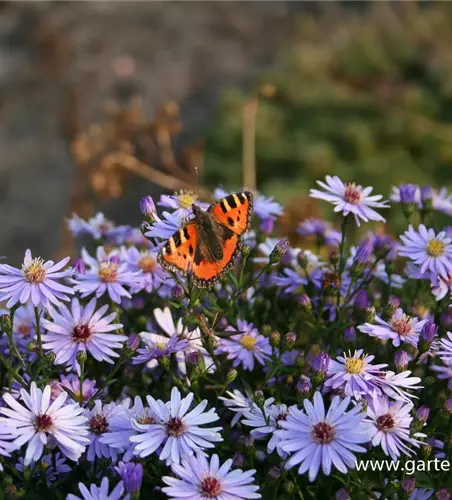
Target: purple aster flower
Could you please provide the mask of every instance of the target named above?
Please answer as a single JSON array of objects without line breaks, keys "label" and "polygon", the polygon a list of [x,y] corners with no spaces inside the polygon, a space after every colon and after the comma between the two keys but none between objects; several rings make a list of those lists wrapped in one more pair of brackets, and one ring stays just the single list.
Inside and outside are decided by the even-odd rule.
[{"label": "purple aster flower", "polygon": [[409,357],[407,352],[403,350],[402,350],[395,352],[394,359],[394,364],[397,370],[397,371],[402,372],[406,370],[407,370],[409,362]]},{"label": "purple aster flower", "polygon": [[86,221],[78,216],[77,214],[73,214],[71,219],[68,220],[69,229],[75,237],[76,236],[89,235],[95,239],[99,239],[106,235],[116,227],[113,222],[107,219],[103,213],[98,213],[93,217]]},{"label": "purple aster flower", "polygon": [[89,443],[87,455],[88,460],[92,462],[96,458],[110,458],[114,464],[117,459],[118,453],[117,449],[106,444],[101,439],[102,435],[109,430],[110,423],[113,417],[129,407],[131,401],[127,399],[119,404],[113,402],[103,405],[100,400],[96,400],[92,410],[86,409],[84,414],[88,421],[89,431]]},{"label": "purple aster flower", "polygon": [[31,303],[35,307],[42,306],[48,309],[52,303],[57,306],[61,304],[61,300],[65,301],[69,300],[68,295],[74,294],[74,291],[69,287],[60,283],[61,279],[70,278],[73,273],[73,269],[63,270],[69,261],[69,256],[55,264],[53,261],[45,261],[39,257],[33,258],[30,250],[27,249],[21,270],[6,264],[0,264],[0,301],[8,301],[6,305],[9,309],[18,303],[23,304]]},{"label": "purple aster flower", "polygon": [[438,329],[437,325],[433,321],[428,320],[424,326],[421,332],[420,337],[420,346],[426,349],[432,344],[435,339],[437,335]]},{"label": "purple aster flower", "polygon": [[405,184],[399,186],[400,203],[405,204],[414,204],[418,202],[419,194],[419,186],[412,184]]},{"label": "purple aster flower", "polygon": [[231,427],[234,427],[237,423],[242,417],[246,411],[248,411],[252,409],[256,406],[253,400],[248,396],[243,395],[239,390],[235,389],[233,392],[227,391],[226,393],[230,398],[220,397],[220,398],[228,409],[235,413],[235,415],[231,423]]},{"label": "purple aster flower", "polygon": [[[68,473],[73,469],[66,463],[66,459],[60,452],[56,452],[54,455],[50,453],[45,455],[40,458],[41,470],[35,468],[35,462],[31,462],[30,467],[31,469],[36,471],[33,477],[38,478],[43,473],[45,476],[46,482],[48,487],[57,479],[59,475]],[[23,457],[20,457],[18,462],[15,466],[17,470],[24,472],[25,466]],[[41,464],[45,464],[44,468]]]},{"label": "purple aster flower", "polygon": [[163,445],[158,459],[166,461],[166,465],[177,464],[185,457],[206,448],[215,448],[213,443],[223,441],[220,435],[221,427],[201,427],[206,424],[217,421],[219,417],[213,408],[207,412],[203,412],[208,404],[206,399],[189,412],[189,409],[193,401],[194,393],[189,393],[186,398],[181,399],[181,394],[175,386],[171,393],[171,400],[167,403],[147,396],[148,407],[158,416],[158,424],[141,424],[133,419],[133,425],[141,434],[130,437],[130,441],[136,443],[135,452],[142,458],[150,455]]},{"label": "purple aster flower", "polygon": [[419,340],[420,333],[424,325],[429,320],[423,320],[419,321],[417,318],[406,315],[401,309],[397,309],[396,311],[387,322],[378,317],[374,318],[378,324],[374,324],[366,323],[357,327],[360,331],[374,337],[382,339],[391,339],[394,346],[399,347],[403,341],[404,342],[417,347]]},{"label": "purple aster flower", "polygon": [[189,342],[185,339],[180,339],[178,336],[166,337],[152,333],[143,332],[139,335],[145,345],[145,349],[137,349],[137,354],[132,361],[133,364],[140,364],[147,363],[152,360],[171,356],[171,354],[182,351],[187,348]]},{"label": "purple aster flower", "polygon": [[391,403],[388,398],[379,396],[371,399],[367,408],[368,420],[372,426],[371,437],[373,446],[381,446],[385,454],[394,460],[397,461],[402,453],[411,456],[414,452],[408,446],[410,445],[417,448],[422,442],[413,438],[425,436],[419,432],[412,437],[410,435],[410,428],[413,418],[410,413],[413,408],[413,404],[402,401],[396,401]]},{"label": "purple aster flower", "polygon": [[135,493],[139,492],[142,483],[143,475],[143,466],[139,463],[129,462],[127,463],[119,462],[118,466],[114,468],[119,475],[123,483],[126,493]]},{"label": "purple aster flower", "polygon": [[[15,451],[18,447],[12,441],[15,437],[14,435],[9,433],[9,429],[8,422],[4,419],[0,418],[0,424],[1,428],[0,433],[0,456],[9,457],[11,452]],[[2,464],[0,462],[0,472],[4,471],[3,470]]]},{"label": "purple aster flower", "polygon": [[83,258],[89,267],[85,273],[78,273],[73,281],[75,284],[75,290],[81,293],[83,299],[94,293],[97,299],[107,293],[112,301],[119,304],[122,297],[131,298],[131,294],[124,288],[125,286],[133,288],[139,285],[141,281],[141,272],[130,271],[127,262],[122,261],[115,252],[108,254],[103,247],[97,247],[96,255],[96,259],[90,256],[86,250],[82,248],[82,254]]},{"label": "purple aster flower", "polygon": [[297,231],[297,233],[303,236],[314,236],[320,240],[320,241],[324,241],[327,232],[331,226],[329,223],[321,219],[309,218],[299,224]]},{"label": "purple aster flower", "polygon": [[143,215],[147,217],[152,220],[156,217],[157,213],[155,204],[152,197],[148,195],[149,196],[142,197],[140,201],[140,209]]},{"label": "purple aster flower", "polygon": [[269,339],[259,334],[257,329],[252,324],[242,320],[237,320],[237,330],[229,326],[226,331],[237,331],[238,335],[232,335],[226,339],[221,338],[218,346],[215,351],[216,354],[227,354],[227,359],[233,360],[233,367],[235,368],[242,365],[244,369],[250,371],[254,370],[255,360],[262,365],[269,359],[272,353],[272,348],[270,344]]},{"label": "purple aster flower", "polygon": [[255,406],[250,410],[244,413],[244,419],[240,422],[243,424],[253,428],[250,433],[254,439],[264,439],[268,434],[273,434],[270,439],[267,445],[267,452],[272,453],[276,447],[280,440],[279,436],[273,432],[280,428],[281,428],[280,422],[286,420],[289,415],[289,408],[284,404],[275,405],[271,403],[275,400],[271,398],[265,402],[262,408]]},{"label": "purple aster flower", "polygon": [[402,481],[402,490],[405,492],[410,493],[414,491],[416,483],[416,478],[414,477],[408,477]]},{"label": "purple aster flower", "polygon": [[[437,301],[441,300],[448,295],[452,296],[452,272],[448,271],[447,277],[445,277],[431,273],[424,273],[423,278],[431,280],[431,290]],[[409,276],[415,278],[421,274],[419,268],[416,268],[419,270],[417,276]],[[410,268],[411,272],[413,271],[413,268]]]},{"label": "purple aster flower", "polygon": [[411,377],[411,371],[407,370],[397,374],[391,371],[386,371],[383,377],[376,379],[376,384],[379,389],[375,394],[383,394],[394,400],[400,400],[409,401],[416,396],[406,391],[406,389],[414,390],[423,388],[419,384],[422,380],[418,377]]},{"label": "purple aster flower", "polygon": [[429,417],[430,413],[430,408],[424,405],[422,405],[417,409],[416,413],[416,417],[418,421],[422,423],[426,423]]},{"label": "purple aster flower", "polygon": [[368,222],[369,220],[386,222],[384,218],[370,207],[379,208],[389,208],[386,201],[382,201],[382,195],[377,195],[369,196],[373,189],[372,187],[363,188],[353,183],[345,183],[338,177],[326,176],[326,183],[319,181],[316,182],[327,192],[323,192],[315,189],[310,189],[310,196],[314,198],[322,199],[335,205],[335,212],[342,212],[345,217],[351,212],[355,218],[356,224],[360,227],[360,219]]},{"label": "purple aster flower", "polygon": [[315,392],[313,405],[309,400],[304,400],[305,411],[292,408],[287,420],[279,422],[282,429],[275,432],[281,440],[278,445],[278,449],[291,455],[285,464],[287,470],[299,464],[298,474],[303,474],[309,471],[309,480],[314,482],[321,466],[325,475],[330,475],[333,464],[340,472],[347,474],[347,468],[355,468],[356,458],[352,452],[366,452],[365,448],[358,444],[369,442],[369,425],[364,423],[365,415],[359,405],[346,412],[350,402],[349,396],[343,400],[338,396],[333,398],[328,412],[326,412],[321,392]]},{"label": "purple aster flower", "polygon": [[433,198],[433,191],[431,187],[429,186],[422,186],[420,189],[420,196],[424,206],[425,206],[426,202],[430,204]]},{"label": "purple aster flower", "polygon": [[56,355],[55,364],[66,364],[70,367],[79,370],[80,366],[77,360],[78,351],[89,352],[97,361],[105,361],[113,365],[113,358],[118,358],[119,354],[112,349],[122,349],[122,343],[127,340],[127,336],[114,333],[108,333],[123,327],[118,323],[111,323],[116,317],[117,313],[111,313],[105,316],[109,305],[105,305],[96,311],[96,299],[92,299],[86,307],[80,306],[79,299],[73,298],[70,311],[64,304],[58,310],[52,309],[50,313],[52,321],[41,319],[43,327],[50,333],[43,335],[43,349],[52,351]]},{"label": "purple aster flower", "polygon": [[62,375],[60,376],[60,380],[56,380],[51,383],[52,390],[51,399],[56,399],[60,394],[64,392],[67,387],[78,399],[84,402],[88,401],[97,391],[96,381],[87,379],[83,380],[82,390],[80,387],[80,378],[74,374],[69,374],[68,376]]},{"label": "purple aster flower", "polygon": [[439,190],[433,190],[432,195],[432,204],[434,209],[447,215],[452,215],[452,194],[448,194],[446,187]]},{"label": "purple aster flower", "polygon": [[78,403],[65,404],[68,394],[63,392],[56,400],[51,403],[51,386],[47,385],[43,391],[37,388],[36,383],[32,381],[30,393],[21,388],[20,394],[24,405],[17,401],[9,394],[3,394],[3,400],[10,408],[0,408],[0,412],[7,417],[1,420],[11,428],[11,434],[15,436],[14,444],[20,447],[28,443],[24,464],[28,465],[33,461],[39,460],[42,455],[45,446],[51,442],[55,443],[63,454],[71,460],[77,461],[85,449],[85,445],[90,442],[87,438],[88,430],[86,423],[87,419],[82,415],[83,409]]},{"label": "purple aster flower", "polygon": [[343,390],[346,396],[352,396],[356,399],[360,399],[364,396],[371,394],[375,391],[375,380],[381,377],[384,372],[383,369],[387,367],[387,364],[383,364],[371,365],[376,356],[363,354],[363,349],[355,351],[353,355],[351,353],[342,355],[337,357],[337,361],[331,360],[328,366],[328,378],[325,382],[325,387],[330,387],[334,390],[338,389]]},{"label": "purple aster flower", "polygon": [[148,224],[144,233],[147,238],[160,238],[166,240],[170,238],[181,226],[184,221],[188,216],[188,212],[181,213],[181,211],[177,211],[173,213],[165,212],[161,213],[162,218],[155,215],[155,221],[150,225]]},{"label": "purple aster flower", "polygon": [[420,266],[420,273],[428,271],[446,278],[448,277],[448,273],[452,272],[452,239],[446,236],[444,231],[437,233],[432,229],[427,229],[422,223],[416,232],[411,224],[409,228],[400,238],[403,244],[399,248],[399,255],[409,257],[415,264]]},{"label": "purple aster flower", "polygon": [[102,480],[100,487],[99,487],[94,484],[90,485],[89,489],[81,482],[78,484],[80,492],[82,496],[79,497],[70,493],[66,498],[66,500],[128,500],[130,497],[130,495],[123,496],[124,492],[124,486],[122,481],[118,483],[114,489],[109,494],[109,481],[107,477],[104,477]]},{"label": "purple aster flower", "polygon": [[262,220],[260,225],[259,228],[262,233],[268,235],[272,233],[274,228],[275,220],[276,222],[276,217],[272,216],[270,216],[263,219]]},{"label": "purple aster flower", "polygon": [[183,460],[181,465],[173,464],[172,469],[177,478],[164,475],[163,480],[168,486],[161,489],[169,498],[177,500],[187,500],[191,499],[201,500],[205,499],[226,500],[236,500],[257,499],[262,497],[258,492],[259,486],[253,485],[255,470],[244,471],[237,469],[230,471],[233,463],[232,459],[228,460],[221,466],[218,455],[213,455],[209,462],[203,454],[199,453],[195,456],[191,456]]},{"label": "purple aster flower", "polygon": [[328,370],[331,359],[329,355],[327,353],[321,352],[314,357],[312,364],[312,368],[317,374],[322,375],[326,375],[326,374]]},{"label": "purple aster flower", "polygon": [[452,333],[447,331],[447,338],[442,338],[440,341],[440,347],[436,354],[439,356],[443,363],[447,366],[452,366]]},{"label": "purple aster flower", "polygon": [[169,276],[163,269],[157,261],[157,252],[153,249],[139,250],[135,247],[130,247],[123,250],[123,260],[128,263],[129,269],[132,271],[141,273],[139,282],[130,288],[131,295],[144,290],[148,293],[158,289],[165,280],[169,279]]}]

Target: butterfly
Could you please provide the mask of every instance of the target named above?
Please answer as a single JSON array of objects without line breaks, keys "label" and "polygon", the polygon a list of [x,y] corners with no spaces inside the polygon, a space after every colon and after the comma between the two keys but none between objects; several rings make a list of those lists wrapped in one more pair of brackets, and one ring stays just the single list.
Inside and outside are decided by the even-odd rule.
[{"label": "butterfly", "polygon": [[192,208],[194,217],[184,224],[167,242],[159,252],[158,261],[166,270],[182,273],[184,275],[191,274],[195,285],[202,288],[208,288],[221,279],[225,272],[232,268],[235,259],[241,251],[242,245],[240,241],[241,235],[250,229],[253,210],[253,195],[249,190],[228,195],[213,204],[205,211],[193,203]]}]

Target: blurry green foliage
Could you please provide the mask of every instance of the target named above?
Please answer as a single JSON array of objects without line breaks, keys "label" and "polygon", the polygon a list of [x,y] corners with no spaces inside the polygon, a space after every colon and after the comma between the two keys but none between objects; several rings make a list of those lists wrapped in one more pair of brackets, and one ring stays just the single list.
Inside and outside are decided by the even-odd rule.
[{"label": "blurry green foliage", "polygon": [[[422,4],[399,2],[369,4],[365,9],[342,7],[335,2],[324,2],[321,15],[300,15],[298,39],[284,56],[282,64],[262,77],[257,86],[260,97],[256,136],[257,182],[261,191],[284,199],[304,192],[326,174],[335,174],[363,185],[374,185],[377,193],[389,195],[390,185],[406,182],[452,187],[452,4],[445,2]],[[242,108],[250,96],[234,88],[224,94],[215,122],[210,128],[206,141],[205,181],[209,185],[221,184],[231,188],[241,185],[242,143]]]}]

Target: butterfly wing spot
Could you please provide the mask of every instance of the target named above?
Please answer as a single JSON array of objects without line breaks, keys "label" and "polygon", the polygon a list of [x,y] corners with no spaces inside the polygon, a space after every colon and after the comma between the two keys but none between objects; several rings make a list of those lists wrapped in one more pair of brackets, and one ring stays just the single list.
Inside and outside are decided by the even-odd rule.
[{"label": "butterfly wing spot", "polygon": [[176,231],[159,253],[158,257],[158,261],[162,266],[166,270],[181,272],[183,274],[187,274],[188,270],[192,267],[193,257],[197,243],[197,229],[195,223],[190,223]]},{"label": "butterfly wing spot", "polygon": [[[251,192],[245,191],[244,192],[236,193],[229,195],[210,206],[208,211],[213,215],[215,219],[219,224],[228,228],[238,235],[242,234],[250,229],[253,210],[253,196]],[[241,216],[243,211],[246,216]]]}]

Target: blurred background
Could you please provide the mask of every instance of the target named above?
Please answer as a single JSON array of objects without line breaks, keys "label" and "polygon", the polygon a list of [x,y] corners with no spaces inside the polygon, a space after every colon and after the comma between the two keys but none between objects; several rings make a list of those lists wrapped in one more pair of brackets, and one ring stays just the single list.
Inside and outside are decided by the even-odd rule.
[{"label": "blurred background", "polygon": [[374,185],[377,192],[389,196],[391,185],[406,182],[452,187],[452,5],[448,2],[162,2],[0,2],[0,253],[13,263],[21,262],[26,247],[47,258],[70,254],[74,246],[64,219],[74,213],[86,218],[100,210],[119,224],[140,224],[139,199],[142,195],[190,188],[206,198],[209,190],[221,183],[227,190],[246,186],[273,196],[289,208],[283,222],[289,231],[296,220],[322,211],[306,197],[315,180],[332,173],[364,185]]}]

